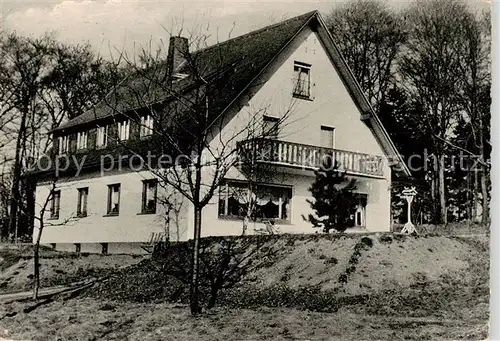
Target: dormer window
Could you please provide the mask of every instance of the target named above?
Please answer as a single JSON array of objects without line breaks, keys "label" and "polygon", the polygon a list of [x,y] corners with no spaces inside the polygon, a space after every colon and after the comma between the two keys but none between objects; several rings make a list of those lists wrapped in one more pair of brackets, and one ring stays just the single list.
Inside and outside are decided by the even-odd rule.
[{"label": "dormer window", "polygon": [[88,133],[85,131],[83,132],[78,132],[77,135],[77,149],[79,150],[88,148],[87,147],[88,137]]},{"label": "dormer window", "polygon": [[68,152],[69,148],[69,136],[62,136],[58,138],[59,148],[59,154],[62,155]]},{"label": "dormer window", "polygon": [[310,71],[312,65],[296,61],[294,63],[294,76],[293,81],[294,83],[293,96],[297,98],[307,99],[311,99],[311,90]]},{"label": "dormer window", "polygon": [[119,140],[123,141],[129,139],[130,127],[130,121],[128,120],[124,120],[126,121],[119,122],[118,125],[118,134]]},{"label": "dormer window", "polygon": [[97,132],[96,147],[99,148],[104,148],[107,146],[108,132],[108,125],[100,127],[97,128]]},{"label": "dormer window", "polygon": [[154,126],[153,117],[150,115],[145,116],[141,117],[140,136],[141,137],[150,136],[153,132],[153,124]]}]

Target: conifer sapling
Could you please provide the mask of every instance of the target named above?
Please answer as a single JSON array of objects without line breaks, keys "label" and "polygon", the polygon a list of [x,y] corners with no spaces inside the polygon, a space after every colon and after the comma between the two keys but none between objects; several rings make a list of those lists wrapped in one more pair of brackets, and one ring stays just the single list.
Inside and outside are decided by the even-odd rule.
[{"label": "conifer sapling", "polygon": [[341,232],[345,231],[347,227],[353,226],[353,217],[356,209],[357,195],[353,192],[356,188],[355,179],[348,179],[343,171],[339,168],[339,164],[331,158],[326,158],[320,168],[315,171],[315,180],[309,189],[314,200],[307,200],[314,212],[306,217],[303,214],[303,219],[313,224],[314,227],[318,228],[322,227],[324,232],[328,233],[331,229]]}]

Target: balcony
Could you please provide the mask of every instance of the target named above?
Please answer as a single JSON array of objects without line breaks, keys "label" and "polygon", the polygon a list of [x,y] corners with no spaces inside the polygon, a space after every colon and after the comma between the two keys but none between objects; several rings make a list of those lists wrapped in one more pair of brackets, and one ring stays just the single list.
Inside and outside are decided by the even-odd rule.
[{"label": "balcony", "polygon": [[261,162],[311,170],[318,169],[325,158],[332,158],[339,163],[339,168],[349,174],[354,175],[359,175],[371,177],[383,177],[383,158],[378,156],[348,151],[301,144],[269,139],[253,139],[240,142],[239,147],[240,157],[244,160],[251,158],[257,162]]}]

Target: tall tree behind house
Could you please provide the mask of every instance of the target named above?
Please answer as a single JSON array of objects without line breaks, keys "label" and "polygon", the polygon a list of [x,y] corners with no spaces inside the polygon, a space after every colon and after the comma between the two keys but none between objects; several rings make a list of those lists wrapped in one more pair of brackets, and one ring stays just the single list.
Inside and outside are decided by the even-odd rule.
[{"label": "tall tree behind house", "polygon": [[[491,150],[490,140],[491,70],[491,19],[489,11],[478,14],[474,13],[466,13],[459,19],[462,23],[463,44],[459,45],[459,52],[462,56],[460,85],[461,83],[460,102],[463,109],[464,120],[457,135],[457,147],[463,149],[474,156],[473,164],[478,164],[471,172],[466,172],[467,183],[472,184],[472,197],[474,216],[479,215],[476,210],[477,204],[481,200],[482,215],[482,222],[486,223],[489,219],[489,193],[488,188],[490,169],[488,162]],[[481,199],[477,194],[481,193]]]},{"label": "tall tree behind house", "polygon": [[[460,218],[467,219],[480,215],[475,204],[481,200],[483,222],[488,218],[489,158],[490,108],[490,13],[475,14],[465,3],[458,1],[417,1],[407,10],[399,12],[379,2],[371,0],[354,0],[334,8],[328,18],[329,28],[343,55],[402,155],[412,170],[414,180],[411,185],[419,186],[421,193],[426,193],[424,215],[434,222],[447,220],[446,206],[474,208]],[[460,153],[470,158],[461,163],[470,166],[474,165],[473,155],[479,155],[477,171],[464,172],[459,169],[459,161],[457,157]],[[401,188],[409,185],[407,181],[400,182],[396,180],[392,189],[394,206],[405,204],[397,198]]]},{"label": "tall tree behind house", "polygon": [[461,100],[462,87],[461,78],[461,68],[465,60],[460,50],[464,42],[463,25],[462,20],[456,20],[468,15],[468,9],[465,3],[453,0],[440,1],[432,0],[430,1],[418,1],[404,14],[408,28],[408,40],[403,49],[399,63],[400,83],[404,88],[409,100],[421,109],[421,116],[413,118],[413,124],[424,134],[430,137],[431,141],[428,152],[433,155],[432,170],[433,195],[436,199],[435,207],[439,222],[446,223],[448,219],[447,202],[447,189],[445,172],[449,156],[456,151],[451,142],[456,135],[456,129],[462,109]]},{"label": "tall tree behind house", "polygon": [[380,2],[372,0],[355,0],[339,6],[334,7],[326,19],[328,27],[339,49],[371,104],[378,110],[380,105],[384,102],[393,82],[394,66],[399,52],[406,39],[406,35],[399,17],[389,8]]},{"label": "tall tree behind house", "polygon": [[10,179],[10,196],[9,229],[11,235],[16,235],[18,230],[18,217],[21,211],[26,209],[24,201],[32,195],[22,192],[32,187],[21,185],[23,172],[42,154],[48,152],[52,144],[49,131],[68,118],[75,117],[94,104],[107,90],[116,69],[93,53],[88,45],[65,45],[48,36],[40,38],[26,38],[13,33],[5,35],[0,38],[0,105],[2,117],[0,128],[2,138],[0,142],[1,152],[12,171]]}]

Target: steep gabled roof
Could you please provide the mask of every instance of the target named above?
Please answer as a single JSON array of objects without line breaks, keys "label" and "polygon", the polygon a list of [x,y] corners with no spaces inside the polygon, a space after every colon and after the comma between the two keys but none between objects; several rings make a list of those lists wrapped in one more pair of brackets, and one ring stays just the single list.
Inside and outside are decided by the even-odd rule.
[{"label": "steep gabled roof", "polygon": [[[230,74],[232,85],[232,89],[219,99],[215,107],[223,110],[244,87],[248,85],[257,73],[261,71],[281,50],[318,12],[313,11],[226,41],[198,51],[193,52],[193,59],[197,64],[197,69],[205,79],[225,68],[232,70]],[[160,99],[167,99],[171,93],[166,91],[161,87],[156,87],[149,79],[159,80],[168,71],[166,62],[150,71],[144,71],[139,75],[130,75],[119,84],[97,105],[92,109],[58,127],[53,131],[60,131],[112,116],[116,114],[143,107],[145,102],[152,104]],[[174,90],[178,92],[192,84],[189,78],[173,83]],[[137,95],[142,93],[142,97],[137,99]],[[150,72],[150,78],[146,75]],[[149,96],[150,102],[145,96]]]},{"label": "steep gabled roof", "polygon": [[[332,62],[351,96],[361,113],[361,118],[368,126],[392,162],[399,167],[398,173],[410,176],[411,174],[376,114],[364,95],[359,85],[335,44],[318,10],[307,13],[226,41],[198,51],[193,52],[193,59],[197,65],[197,69],[205,79],[209,79],[216,73],[220,74],[223,69],[224,76],[231,79],[230,87],[224,89],[211,105],[211,115],[214,120],[225,112],[230,106],[253,82],[293,39],[305,27],[314,22],[318,34]],[[158,66],[153,70],[144,70],[141,75],[131,75],[109,93],[103,101],[87,112],[63,124],[54,130],[59,132],[92,122],[112,117],[117,114],[140,109],[146,103],[152,104],[173,99],[171,92],[183,92],[192,87],[193,83],[191,78],[183,79],[174,83],[171,90],[165,91],[164,87],[155,87],[148,79],[148,73],[152,73],[150,79],[157,79],[168,72],[166,63]]]}]

